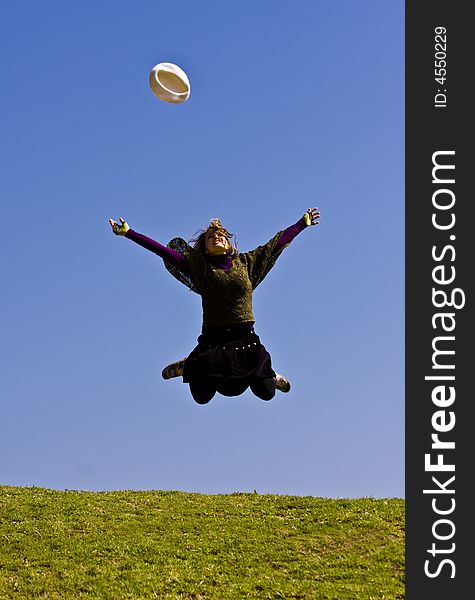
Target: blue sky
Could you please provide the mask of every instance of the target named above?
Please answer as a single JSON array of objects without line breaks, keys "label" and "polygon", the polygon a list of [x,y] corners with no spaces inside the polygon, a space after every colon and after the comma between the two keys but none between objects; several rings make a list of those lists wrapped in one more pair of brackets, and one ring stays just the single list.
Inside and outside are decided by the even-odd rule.
[{"label": "blue sky", "polygon": [[[0,38],[2,76],[1,117],[1,209],[3,229],[0,359],[1,391],[0,480],[2,484],[90,490],[167,489],[217,493],[240,491],[334,497],[402,497],[404,490],[404,3],[366,0],[271,2],[59,1],[2,3]],[[215,397],[209,405],[197,406],[181,380],[162,381],[162,367],[193,349],[201,326],[200,299],[171,277],[158,257],[111,233],[107,218],[124,217],[133,228],[164,243],[178,235],[188,239],[217,215],[236,236],[243,252],[269,240],[275,232],[295,222],[310,205],[320,207],[321,225],[302,232],[254,294],[255,329],[272,356],[274,368],[291,378],[293,389],[266,404],[248,393],[236,398]],[[187,72],[192,86],[189,102],[176,107],[156,99],[148,85],[149,69],[161,61],[175,62]]]}]

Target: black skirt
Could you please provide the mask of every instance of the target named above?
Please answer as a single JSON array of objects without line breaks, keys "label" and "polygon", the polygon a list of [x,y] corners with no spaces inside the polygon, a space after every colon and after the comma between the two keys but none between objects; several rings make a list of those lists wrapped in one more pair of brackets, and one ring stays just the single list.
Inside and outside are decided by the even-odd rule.
[{"label": "black skirt", "polygon": [[211,328],[204,331],[198,338],[198,344],[186,359],[183,374],[183,382],[188,383],[197,381],[214,380],[219,383],[226,380],[243,381],[250,380],[254,378],[271,378],[276,376],[271,364],[271,357],[254,331],[252,322],[242,324]]}]

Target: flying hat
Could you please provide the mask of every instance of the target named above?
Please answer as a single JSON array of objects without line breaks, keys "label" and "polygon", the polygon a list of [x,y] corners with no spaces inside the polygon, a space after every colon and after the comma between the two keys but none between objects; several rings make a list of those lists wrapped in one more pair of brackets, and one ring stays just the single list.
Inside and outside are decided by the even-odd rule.
[{"label": "flying hat", "polygon": [[179,67],[173,63],[163,62],[154,66],[150,73],[150,86],[154,94],[160,99],[170,103],[183,103],[189,98],[190,92],[190,82],[185,72]]}]

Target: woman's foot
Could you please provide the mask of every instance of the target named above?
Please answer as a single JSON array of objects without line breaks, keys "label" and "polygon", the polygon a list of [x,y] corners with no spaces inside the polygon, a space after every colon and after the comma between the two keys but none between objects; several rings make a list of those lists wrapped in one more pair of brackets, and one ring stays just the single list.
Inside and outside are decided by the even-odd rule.
[{"label": "woman's foot", "polygon": [[183,371],[185,360],[185,358],[174,363],[170,364],[163,369],[162,374],[163,379],[168,379],[183,376]]},{"label": "woman's foot", "polygon": [[290,381],[287,379],[282,375],[278,373],[276,373],[276,389],[282,392],[286,393],[290,391],[291,387]]}]

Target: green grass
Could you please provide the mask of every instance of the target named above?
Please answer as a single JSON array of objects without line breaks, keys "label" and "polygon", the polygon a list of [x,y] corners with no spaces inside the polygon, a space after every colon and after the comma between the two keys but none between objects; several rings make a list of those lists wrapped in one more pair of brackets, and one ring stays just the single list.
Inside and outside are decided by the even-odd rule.
[{"label": "green grass", "polygon": [[129,599],[291,599],[404,599],[404,501],[400,499],[338,499],[250,494],[210,495],[179,492],[140,491],[100,492],[56,491],[41,488],[0,486],[0,599],[74,599],[78,598],[122,600]]}]

